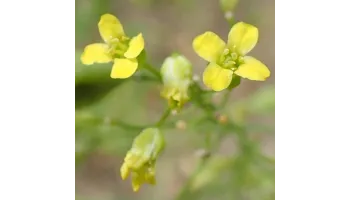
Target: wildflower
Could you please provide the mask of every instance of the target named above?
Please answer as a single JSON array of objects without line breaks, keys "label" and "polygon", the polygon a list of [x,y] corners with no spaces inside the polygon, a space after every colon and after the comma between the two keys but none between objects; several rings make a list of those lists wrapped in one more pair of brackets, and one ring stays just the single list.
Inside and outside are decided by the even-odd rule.
[{"label": "wildflower", "polygon": [[98,24],[99,31],[101,36],[105,43],[97,43],[91,44],[86,46],[82,55],[81,58],[82,63],[86,65],[91,65],[95,63],[103,63],[114,62],[113,67],[111,73],[111,78],[119,78],[123,79],[129,77],[135,73],[138,67],[138,63],[137,58],[140,54],[144,48],[144,39],[141,33],[131,39],[125,35],[123,27],[119,20],[114,16],[109,14],[102,15]]},{"label": "wildflower", "polygon": [[174,108],[181,108],[189,99],[188,93],[188,89],[192,81],[192,65],[184,56],[176,54],[171,55],[173,56],[166,58],[161,68],[161,74],[163,82],[163,88],[161,94],[164,98],[168,99],[170,106]]},{"label": "wildflower", "polygon": [[141,185],[145,183],[152,184],[152,185],[156,184],[155,173],[155,165],[157,157],[159,156],[163,149],[165,144],[164,138],[161,132],[156,128],[147,128],[142,131],[134,140],[132,147],[127,153],[120,171],[122,179],[124,180],[131,174],[132,183],[132,187],[134,191],[138,191]]},{"label": "wildflower", "polygon": [[227,44],[216,34],[208,31],[196,37],[193,42],[193,48],[198,55],[209,62],[209,63],[203,74],[203,81],[206,86],[216,91],[220,91],[226,89],[230,84],[232,80],[235,76],[238,76],[252,80],[259,81],[263,81],[270,76],[270,71],[262,62],[250,56],[245,55],[252,50],[258,41],[258,29],[252,25],[243,22],[239,22],[232,27],[228,35],[228,40]]}]

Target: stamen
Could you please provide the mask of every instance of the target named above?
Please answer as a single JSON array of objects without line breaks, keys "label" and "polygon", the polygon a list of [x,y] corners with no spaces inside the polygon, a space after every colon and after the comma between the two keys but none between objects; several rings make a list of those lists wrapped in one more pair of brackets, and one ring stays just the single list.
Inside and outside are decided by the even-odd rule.
[{"label": "stamen", "polygon": [[234,61],[235,60],[238,58],[238,55],[235,53],[231,53],[231,57]]},{"label": "stamen", "polygon": [[229,54],[229,49],[226,48],[225,50],[224,48],[223,55],[225,55],[225,56]]}]

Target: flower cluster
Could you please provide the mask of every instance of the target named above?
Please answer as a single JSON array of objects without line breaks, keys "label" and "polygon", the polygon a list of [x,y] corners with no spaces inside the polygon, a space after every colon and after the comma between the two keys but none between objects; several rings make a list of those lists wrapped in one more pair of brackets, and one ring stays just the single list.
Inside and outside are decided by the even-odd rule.
[{"label": "flower cluster", "polygon": [[[258,28],[252,25],[242,22],[237,22],[231,29],[228,35],[227,44],[215,33],[208,31],[194,38],[192,45],[195,52],[201,57],[209,63],[203,73],[203,83],[209,88],[215,91],[221,91],[233,86],[237,77],[241,77],[257,81],[265,81],[270,75],[270,71],[263,63],[253,57],[247,55],[255,46],[258,41]],[[97,63],[104,63],[113,62],[113,66],[110,74],[111,78],[125,79],[130,77],[135,73],[138,68],[139,64],[145,64],[143,59],[139,59],[145,45],[142,33],[134,37],[130,38],[124,33],[124,29],[118,18],[110,14],[102,15],[98,24],[99,31],[104,43],[95,43],[86,46],[81,57],[82,64],[90,65]],[[141,185],[146,183],[151,184],[156,184],[155,171],[156,161],[165,146],[164,137],[158,127],[145,128],[134,140],[131,148],[127,153],[120,170],[121,177],[124,179],[131,175],[133,191],[138,191]],[[161,96],[167,99],[170,109],[180,110],[184,104],[190,100],[189,89],[191,85],[193,77],[193,67],[190,61],[182,55],[178,54],[173,54],[165,59],[158,74],[162,81],[162,85]],[[232,6],[228,3],[226,7],[231,8],[236,3],[232,0]],[[220,118],[222,123],[226,122],[224,118]]]}]

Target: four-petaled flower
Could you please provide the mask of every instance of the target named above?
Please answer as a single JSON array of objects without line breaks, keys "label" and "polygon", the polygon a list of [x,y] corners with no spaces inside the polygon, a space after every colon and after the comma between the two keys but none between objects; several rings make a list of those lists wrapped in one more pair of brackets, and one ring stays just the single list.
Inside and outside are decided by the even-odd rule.
[{"label": "four-petaled flower", "polygon": [[252,80],[259,81],[263,81],[270,76],[270,71],[262,62],[250,56],[245,55],[252,50],[258,41],[258,29],[252,25],[242,22],[237,22],[231,29],[228,35],[228,40],[227,44],[216,34],[208,31],[196,37],[193,42],[193,48],[198,55],[209,62],[209,63],[203,74],[203,81],[206,86],[216,91],[220,91],[226,89],[230,84],[235,75]]},{"label": "four-petaled flower", "polygon": [[114,61],[113,67],[111,73],[111,78],[120,78],[122,79],[127,78],[134,74],[138,67],[138,63],[137,58],[140,54],[144,48],[144,39],[141,33],[131,39],[125,35],[123,27],[119,20],[114,16],[109,14],[102,15],[98,24],[99,31],[101,36],[105,43],[97,43],[91,44],[86,46],[82,55],[81,60],[83,64],[90,65],[96,63],[106,63]]}]

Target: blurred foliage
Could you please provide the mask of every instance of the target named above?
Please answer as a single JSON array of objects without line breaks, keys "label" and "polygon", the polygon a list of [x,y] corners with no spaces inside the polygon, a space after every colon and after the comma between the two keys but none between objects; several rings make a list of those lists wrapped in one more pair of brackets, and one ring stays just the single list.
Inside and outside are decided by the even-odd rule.
[{"label": "blurred foliage", "polygon": [[[190,172],[182,172],[186,178],[181,182],[181,186],[175,193],[167,192],[176,185],[171,177],[181,176],[172,169],[162,169],[158,167],[160,183],[155,187],[146,188],[140,195],[132,193],[129,187],[118,186],[114,183],[112,189],[114,195],[110,196],[106,195],[93,196],[77,190],[76,200],[115,199],[208,199],[237,199],[244,200],[255,199],[270,200],[274,199],[274,159],[262,152],[259,138],[274,135],[274,125],[266,124],[263,119],[274,119],[275,94],[274,85],[268,84],[249,94],[229,100],[229,96],[222,95],[218,99],[228,103],[218,111],[225,114],[233,122],[220,124],[213,120],[205,118],[207,112],[211,112],[210,106],[204,103],[212,100],[212,95],[209,93],[200,97],[192,96],[194,102],[186,105],[182,113],[174,116],[165,124],[166,136],[169,142],[164,156],[160,158],[160,165],[164,164],[174,165],[174,159],[184,157],[196,149],[205,149],[209,155],[197,159],[193,158]],[[159,95],[159,86],[152,80],[142,74],[137,74],[133,79],[123,80],[114,80],[109,77],[112,64],[98,64],[90,66],[83,66],[80,61],[80,56],[84,46],[99,37],[96,27],[100,15],[107,12],[123,12],[123,6],[133,6],[137,9],[155,9],[160,11],[164,6],[171,7],[175,5],[192,12],[201,1],[191,0],[131,0],[127,1],[95,0],[76,0],[76,26],[75,103],[76,172],[82,172],[84,168],[89,165],[88,159],[97,153],[110,156],[112,160],[121,161],[126,152],[131,146],[133,140],[140,132],[144,128],[154,123],[161,116],[161,112],[166,107],[166,103]],[[138,24],[135,19],[133,23],[125,23],[125,30],[131,34],[142,31],[151,34],[161,34],[143,24]],[[185,130],[176,129],[175,123],[179,120],[183,120],[186,124]],[[224,148],[224,142],[234,140],[223,153],[220,149]],[[111,174],[114,182],[121,182],[119,176]],[[235,3],[233,7],[239,6],[236,1],[220,1],[228,3]],[[254,137],[257,131],[260,135],[258,139]],[[114,168],[119,169],[119,164],[115,164]]]}]

